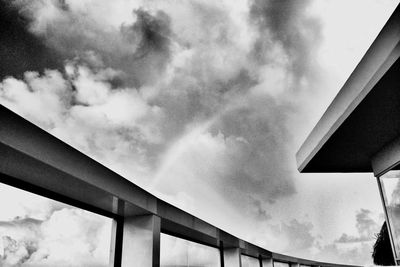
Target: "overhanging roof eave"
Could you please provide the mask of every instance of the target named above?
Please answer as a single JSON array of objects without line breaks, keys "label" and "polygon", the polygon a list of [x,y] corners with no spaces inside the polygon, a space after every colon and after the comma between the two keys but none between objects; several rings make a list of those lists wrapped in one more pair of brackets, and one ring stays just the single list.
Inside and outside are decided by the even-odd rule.
[{"label": "overhanging roof eave", "polygon": [[[300,172],[313,172],[313,169],[308,167],[318,153],[323,149],[325,144],[339,128],[355,109],[363,100],[390,68],[400,57],[400,4],[395,10],[390,18],[364,56],[352,73],[330,105],[309,135],[296,154],[297,165]],[[340,165],[338,161],[338,167],[336,172],[340,172]],[[361,172],[366,170],[359,170]]]}]

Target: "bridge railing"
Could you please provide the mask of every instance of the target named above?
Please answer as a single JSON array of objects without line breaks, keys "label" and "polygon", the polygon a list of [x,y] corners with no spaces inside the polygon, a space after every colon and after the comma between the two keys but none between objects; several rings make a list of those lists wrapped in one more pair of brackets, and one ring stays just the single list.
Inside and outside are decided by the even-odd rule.
[{"label": "bridge railing", "polygon": [[[284,267],[301,266],[350,266],[308,260],[275,253],[240,239],[156,197],[92,159],[2,106],[0,107],[0,182],[106,216],[113,219],[110,266],[163,266],[163,249],[161,245],[166,237],[172,237],[188,242],[186,265],[189,261],[190,253],[198,248],[211,257],[219,257],[214,266],[240,267],[245,266],[280,266]],[[200,248],[197,244],[205,247]]]}]

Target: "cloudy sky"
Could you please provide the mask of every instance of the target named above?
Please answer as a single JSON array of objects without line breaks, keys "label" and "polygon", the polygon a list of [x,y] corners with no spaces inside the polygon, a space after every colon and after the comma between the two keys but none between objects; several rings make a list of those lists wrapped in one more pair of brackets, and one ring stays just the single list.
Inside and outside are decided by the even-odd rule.
[{"label": "cloudy sky", "polygon": [[[62,0],[0,1],[0,59],[0,103],[159,197],[237,236],[273,251],[319,260],[370,265],[374,233],[378,232],[383,221],[382,208],[373,174],[299,174],[296,168],[295,153],[381,29],[399,2],[394,0],[327,0],[323,1],[253,0],[190,1],[176,0],[88,0],[84,1]],[[0,243],[0,264],[38,266],[44,261],[61,263],[70,259],[88,259],[78,253],[90,252],[94,260],[85,266],[101,262],[108,241],[98,242],[110,228],[110,222],[64,205],[33,197],[1,185],[1,203],[12,202],[12,206],[1,205],[0,233],[3,238],[3,250]],[[62,228],[63,217],[69,218],[76,228],[70,235],[54,236],[55,231]],[[66,250],[65,246],[74,242],[82,245],[80,250]],[[67,257],[59,251],[69,251]]]}]

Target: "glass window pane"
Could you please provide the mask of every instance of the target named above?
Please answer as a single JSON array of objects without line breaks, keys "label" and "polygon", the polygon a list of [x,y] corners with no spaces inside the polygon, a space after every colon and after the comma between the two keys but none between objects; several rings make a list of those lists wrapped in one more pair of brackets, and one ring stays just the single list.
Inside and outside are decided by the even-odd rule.
[{"label": "glass window pane", "polygon": [[94,267],[104,267],[109,265],[112,219],[102,216],[71,206],[12,187],[0,183],[0,266],[45,267],[81,266]]},{"label": "glass window pane", "polygon": [[160,266],[165,267],[210,267],[220,267],[220,253],[219,249],[213,247],[207,246],[165,234],[161,234],[160,253]]},{"label": "glass window pane", "polygon": [[259,259],[253,257],[247,256],[242,254],[241,257],[242,267],[258,267],[260,266]]},{"label": "glass window pane", "polygon": [[289,263],[280,262],[278,261],[274,261],[273,264],[274,267],[290,267],[289,264]]},{"label": "glass window pane", "polygon": [[394,244],[397,259],[400,257],[399,251],[400,252],[400,170],[392,170],[380,177],[380,180],[384,197],[384,201],[388,217],[389,222]]}]

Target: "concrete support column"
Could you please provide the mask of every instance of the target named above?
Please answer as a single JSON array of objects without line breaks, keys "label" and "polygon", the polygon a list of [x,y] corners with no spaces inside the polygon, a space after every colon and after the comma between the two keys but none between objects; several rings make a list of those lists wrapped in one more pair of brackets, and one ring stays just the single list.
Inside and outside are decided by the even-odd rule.
[{"label": "concrete support column", "polygon": [[161,221],[159,217],[154,215],[144,215],[142,216],[137,216],[125,218],[123,225],[123,233],[122,256],[121,267],[160,267],[160,231]]},{"label": "concrete support column", "polygon": [[241,267],[240,249],[238,248],[227,248],[223,250],[224,262],[224,266],[227,267]]},{"label": "concrete support column", "polygon": [[271,258],[267,259],[262,259],[262,267],[273,267],[273,259]]},{"label": "concrete support column", "polygon": [[111,245],[110,249],[109,266],[110,267],[121,267],[122,246],[123,232],[123,220],[121,219],[114,219],[112,223],[112,229],[111,240],[110,245]]},{"label": "concrete support column", "polygon": [[259,267],[263,267],[263,261],[262,256],[260,256],[258,257],[259,263]]}]

